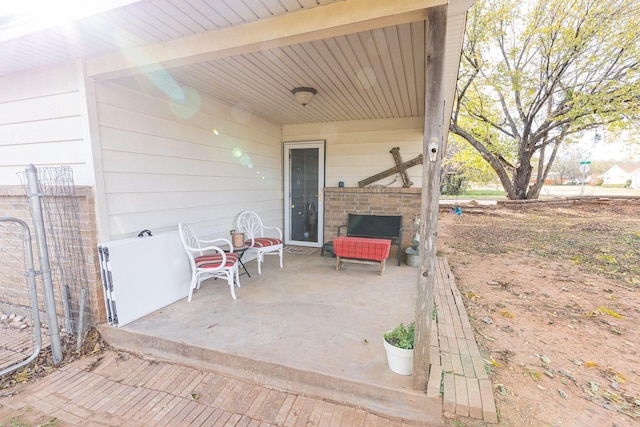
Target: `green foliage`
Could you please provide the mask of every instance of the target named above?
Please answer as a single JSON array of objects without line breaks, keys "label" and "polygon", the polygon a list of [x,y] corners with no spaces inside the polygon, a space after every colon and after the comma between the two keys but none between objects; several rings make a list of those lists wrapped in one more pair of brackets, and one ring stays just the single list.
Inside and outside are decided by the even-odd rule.
[{"label": "green foliage", "polygon": [[510,199],[537,198],[543,183],[550,171],[560,147],[568,141],[577,141],[583,132],[602,127],[616,131],[631,126],[640,116],[640,34],[636,29],[636,17],[640,9],[638,0],[580,0],[570,3],[559,0],[539,0],[534,3],[514,0],[498,0],[489,2],[479,2],[470,10],[450,130],[476,151],[475,157],[463,149],[457,149],[450,160],[456,164],[471,168],[484,162],[496,173]]},{"label": "green foliage", "polygon": [[384,334],[384,339],[390,344],[396,347],[404,349],[414,349],[414,341],[415,323],[411,321],[411,323],[405,326],[402,322],[396,328],[391,331]]},{"label": "green foliage", "polygon": [[447,157],[444,163],[454,170],[461,171],[467,182],[483,184],[487,184],[495,179],[495,173],[490,164],[485,161],[477,150],[476,150],[459,136],[449,133],[449,143],[447,149]]},{"label": "green foliage", "polygon": [[603,188],[627,188],[629,187],[625,184],[601,184],[599,185]]}]

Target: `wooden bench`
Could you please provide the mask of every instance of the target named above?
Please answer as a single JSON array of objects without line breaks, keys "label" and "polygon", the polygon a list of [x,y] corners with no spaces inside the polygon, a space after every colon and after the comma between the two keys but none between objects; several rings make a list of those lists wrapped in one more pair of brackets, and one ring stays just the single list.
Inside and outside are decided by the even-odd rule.
[{"label": "wooden bench", "polygon": [[336,256],[336,271],[340,270],[343,262],[347,262],[367,264],[380,264],[380,275],[383,275],[386,265],[386,260],[389,256],[391,240],[387,239],[380,239],[339,236],[334,241],[334,252]]},{"label": "wooden bench", "polygon": [[386,239],[391,240],[391,245],[397,245],[397,265],[401,266],[401,257],[402,253],[401,249],[402,239],[402,216],[377,215],[355,214],[348,214],[348,224],[338,227],[337,236],[340,237],[342,229],[346,227],[346,237],[356,237],[380,239]]}]

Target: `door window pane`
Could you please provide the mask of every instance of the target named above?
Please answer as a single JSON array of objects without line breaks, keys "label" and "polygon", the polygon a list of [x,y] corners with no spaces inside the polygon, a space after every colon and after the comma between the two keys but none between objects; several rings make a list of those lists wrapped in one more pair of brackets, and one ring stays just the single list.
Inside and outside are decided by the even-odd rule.
[{"label": "door window pane", "polygon": [[318,168],[319,160],[319,148],[302,148],[290,150],[290,192],[291,196],[290,205],[290,239],[295,241],[318,242],[318,204],[319,172]]}]

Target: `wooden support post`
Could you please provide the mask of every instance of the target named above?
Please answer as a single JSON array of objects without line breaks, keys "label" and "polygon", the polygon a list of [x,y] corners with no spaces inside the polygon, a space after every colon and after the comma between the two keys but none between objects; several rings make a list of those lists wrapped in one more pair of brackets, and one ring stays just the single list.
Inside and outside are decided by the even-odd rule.
[{"label": "wooden support post", "polygon": [[423,152],[424,158],[423,169],[421,215],[420,233],[422,237],[417,284],[417,294],[415,318],[415,335],[412,380],[412,388],[418,390],[426,390],[429,376],[431,333],[431,326],[434,304],[433,292],[435,279],[437,222],[439,203],[439,190],[443,143],[444,90],[443,91],[445,44],[447,17],[447,5],[428,8],[425,29],[425,59],[425,111]]}]

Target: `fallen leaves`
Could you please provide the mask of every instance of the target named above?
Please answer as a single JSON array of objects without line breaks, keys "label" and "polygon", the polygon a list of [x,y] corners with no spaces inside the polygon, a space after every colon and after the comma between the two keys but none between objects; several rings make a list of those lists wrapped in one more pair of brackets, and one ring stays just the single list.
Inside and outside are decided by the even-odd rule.
[{"label": "fallen leaves", "polygon": [[538,356],[540,359],[544,364],[549,365],[551,362],[549,358],[543,354]]},{"label": "fallen leaves", "polygon": [[480,294],[470,291],[466,291],[468,292],[462,292],[462,295],[467,299],[472,301],[480,298],[481,296]]},{"label": "fallen leaves", "polygon": [[527,369],[525,369],[523,374],[524,374],[525,377],[529,377],[535,381],[538,381],[540,378],[541,374],[538,372],[533,370]]},{"label": "fallen leaves", "polygon": [[[448,228],[443,249],[449,256],[448,261],[456,267],[456,279],[461,292],[467,290],[468,310],[474,315],[470,319],[498,397],[510,406],[500,408],[507,416],[505,425],[515,425],[513,414],[523,415],[530,408],[538,409],[539,424],[553,424],[544,410],[552,399],[570,412],[585,409],[585,399],[590,402],[594,425],[602,425],[607,416],[621,413],[640,419],[640,369],[637,364],[640,347],[635,337],[640,310],[637,295],[640,285],[640,209],[634,205],[633,209],[585,208],[575,206],[565,209],[523,209],[516,212],[496,209],[501,215],[479,215],[467,218],[466,224],[455,223],[455,228]],[[452,241],[464,250],[464,256],[448,251]],[[516,397],[525,395],[524,389],[537,392],[535,401]],[[513,356],[501,353],[506,348],[516,349],[518,353]]]}]

